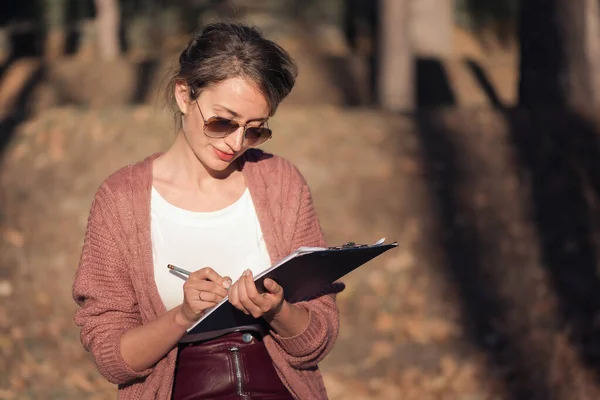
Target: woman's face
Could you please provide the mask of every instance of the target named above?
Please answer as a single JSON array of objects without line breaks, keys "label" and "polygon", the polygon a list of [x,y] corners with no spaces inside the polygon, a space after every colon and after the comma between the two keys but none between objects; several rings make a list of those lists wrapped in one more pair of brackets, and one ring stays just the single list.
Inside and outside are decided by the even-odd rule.
[{"label": "woman's face", "polygon": [[[191,149],[201,163],[208,169],[214,171],[223,171],[229,168],[233,161],[246,151],[249,147],[244,138],[244,125],[258,127],[264,125],[268,118],[270,109],[264,96],[252,85],[242,78],[231,78],[202,91],[196,100],[190,100],[189,93],[189,88],[182,84],[176,85],[176,98],[180,109],[183,113],[183,133]],[[216,138],[208,137],[204,132],[204,121],[216,116],[237,122],[241,127],[223,138]]]}]

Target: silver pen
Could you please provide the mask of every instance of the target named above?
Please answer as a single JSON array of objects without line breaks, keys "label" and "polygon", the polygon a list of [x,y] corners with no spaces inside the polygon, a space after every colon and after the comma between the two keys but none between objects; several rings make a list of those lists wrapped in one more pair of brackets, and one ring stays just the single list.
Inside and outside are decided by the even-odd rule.
[{"label": "silver pen", "polygon": [[167,267],[172,270],[185,275],[187,276],[191,275],[191,272],[173,265],[172,264],[168,264]]}]

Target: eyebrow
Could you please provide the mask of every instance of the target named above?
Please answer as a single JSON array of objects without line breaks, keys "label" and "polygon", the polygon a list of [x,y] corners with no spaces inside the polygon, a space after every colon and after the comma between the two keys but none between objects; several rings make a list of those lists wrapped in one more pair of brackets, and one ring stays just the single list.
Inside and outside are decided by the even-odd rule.
[{"label": "eyebrow", "polygon": [[[215,104],[214,107],[218,107],[232,115],[233,117],[238,118],[241,116],[236,112],[224,106],[219,104]],[[264,122],[268,119],[266,118],[254,118],[256,119],[251,119],[245,122],[248,122],[246,123],[252,122],[256,122],[261,121],[259,122]]]}]

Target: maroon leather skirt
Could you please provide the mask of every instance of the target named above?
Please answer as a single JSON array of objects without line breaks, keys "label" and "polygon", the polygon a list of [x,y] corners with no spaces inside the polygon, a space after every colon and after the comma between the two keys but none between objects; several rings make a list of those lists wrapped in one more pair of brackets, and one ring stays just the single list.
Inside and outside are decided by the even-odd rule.
[{"label": "maroon leather skirt", "polygon": [[261,335],[255,332],[234,332],[205,342],[185,344],[180,345],[176,366],[172,400],[218,399],[223,400],[243,399],[254,400],[293,400],[293,398],[278,376],[271,359],[262,340]]}]

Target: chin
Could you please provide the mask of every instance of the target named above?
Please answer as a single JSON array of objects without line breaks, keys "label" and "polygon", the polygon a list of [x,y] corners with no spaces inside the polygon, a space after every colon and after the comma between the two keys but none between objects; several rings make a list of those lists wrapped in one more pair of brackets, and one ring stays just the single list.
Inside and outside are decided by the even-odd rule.
[{"label": "chin", "polygon": [[207,163],[206,166],[208,167],[212,170],[218,172],[222,172],[228,170],[233,162],[233,159],[231,162],[227,162],[219,160],[217,160],[210,163]]}]

